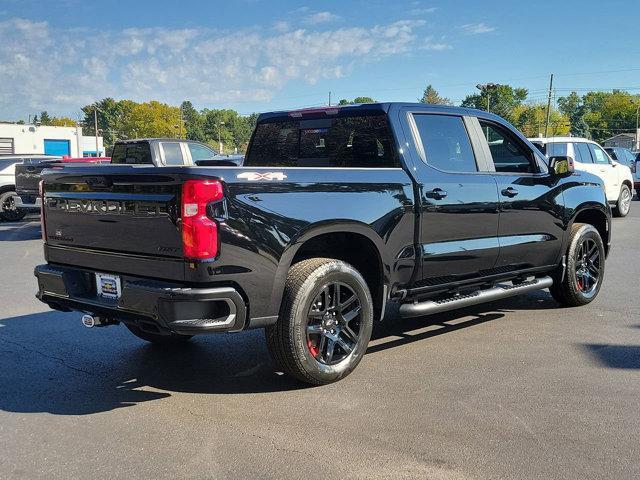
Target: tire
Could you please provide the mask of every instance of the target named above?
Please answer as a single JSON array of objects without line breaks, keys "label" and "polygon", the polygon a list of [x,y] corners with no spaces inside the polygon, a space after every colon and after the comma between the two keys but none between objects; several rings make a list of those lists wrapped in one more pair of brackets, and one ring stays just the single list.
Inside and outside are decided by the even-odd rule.
[{"label": "tire", "polygon": [[614,216],[619,217],[624,217],[628,215],[631,206],[631,202],[633,195],[630,188],[626,185],[622,185],[620,193],[616,205],[613,210]]},{"label": "tire", "polygon": [[192,338],[192,336],[186,335],[181,335],[173,333],[165,334],[157,334],[145,331],[134,325],[125,324],[128,330],[137,337],[153,344],[160,345],[183,345]]},{"label": "tire", "polygon": [[[571,227],[568,251],[566,257],[566,271],[562,279],[562,267],[553,275],[554,283],[549,289],[551,294],[555,300],[564,306],[572,307],[586,305],[595,299],[599,292],[604,279],[605,267],[605,254],[604,245],[599,233],[592,225],[577,223]],[[585,270],[592,277],[589,281],[585,276]]]},{"label": "tire", "polygon": [[18,221],[23,219],[27,213],[26,210],[20,209],[15,209],[13,198],[17,193],[12,191],[8,191],[0,194],[0,218],[7,221]]},{"label": "tire", "polygon": [[315,258],[302,261],[292,266],[287,277],[282,303],[277,323],[264,329],[268,349],[277,367],[285,373],[303,382],[314,385],[328,384],[343,378],[353,371],[364,356],[372,331],[374,310],[369,288],[360,273],[352,266],[342,261],[325,258]]}]

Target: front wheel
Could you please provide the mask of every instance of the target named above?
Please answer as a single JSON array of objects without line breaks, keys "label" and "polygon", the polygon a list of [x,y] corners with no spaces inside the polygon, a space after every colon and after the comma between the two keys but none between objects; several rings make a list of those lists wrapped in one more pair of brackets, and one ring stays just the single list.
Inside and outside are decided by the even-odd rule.
[{"label": "front wheel", "polygon": [[549,289],[554,299],[564,306],[579,306],[588,304],[595,299],[599,292],[604,278],[605,266],[605,253],[603,241],[599,233],[592,225],[577,223],[572,226],[570,234],[569,245],[566,257],[566,268],[563,278],[561,268],[555,273],[553,285]]},{"label": "front wheel", "polygon": [[16,192],[10,191],[4,193],[0,195],[0,218],[9,221],[18,221],[24,218],[27,212],[25,210],[16,208],[15,203],[14,197],[16,196]]},{"label": "front wheel", "polygon": [[623,217],[627,216],[630,210],[632,197],[631,189],[627,185],[623,185],[621,189],[619,197],[613,212],[616,217]]},{"label": "front wheel", "polygon": [[288,274],[280,314],[276,324],[266,328],[265,332],[268,349],[277,366],[286,373],[306,383],[317,385],[327,384],[343,378],[354,370],[364,355],[371,335],[373,323],[373,305],[369,288],[360,273],[352,266],[342,261],[324,258],[314,258],[301,261],[293,266]]}]

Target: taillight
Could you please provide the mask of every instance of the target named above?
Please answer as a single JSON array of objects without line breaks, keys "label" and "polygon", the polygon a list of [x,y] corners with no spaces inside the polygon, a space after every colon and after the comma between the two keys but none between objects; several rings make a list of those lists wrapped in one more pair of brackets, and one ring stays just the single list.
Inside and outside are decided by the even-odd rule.
[{"label": "taillight", "polygon": [[39,195],[40,201],[41,199],[40,213],[41,233],[42,239],[45,243],[46,241],[45,216],[44,209],[44,185],[43,180],[40,180],[38,185],[39,185],[38,189]]},{"label": "taillight", "polygon": [[636,166],[637,161],[633,161],[632,163],[631,161],[631,171],[632,173],[636,173],[637,169],[637,164]]},{"label": "taillight", "polygon": [[218,226],[216,221],[209,218],[206,211],[209,203],[221,200],[223,196],[222,184],[216,180],[188,180],[183,184],[182,193],[182,232],[184,257],[192,259],[208,259],[216,257],[218,253]]}]

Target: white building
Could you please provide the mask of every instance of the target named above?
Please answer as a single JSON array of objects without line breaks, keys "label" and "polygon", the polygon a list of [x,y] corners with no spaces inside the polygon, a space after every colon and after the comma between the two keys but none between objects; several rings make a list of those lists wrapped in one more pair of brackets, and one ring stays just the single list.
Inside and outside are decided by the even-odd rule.
[{"label": "white building", "polygon": [[95,156],[104,156],[103,138],[98,136],[98,148],[96,153],[96,138],[92,136],[82,136],[82,127],[68,127],[46,126],[0,123],[0,154],[33,154],[68,155],[72,157]]}]

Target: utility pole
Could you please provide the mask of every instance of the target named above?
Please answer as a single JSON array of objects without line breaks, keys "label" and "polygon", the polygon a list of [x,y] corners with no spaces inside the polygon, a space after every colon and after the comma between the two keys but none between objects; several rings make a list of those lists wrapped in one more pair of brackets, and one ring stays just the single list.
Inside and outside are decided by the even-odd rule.
[{"label": "utility pole", "polygon": [[548,95],[548,100],[546,116],[546,120],[544,136],[546,139],[548,135],[548,129],[550,121],[551,103],[552,98],[553,78],[554,74],[550,74],[550,81]]},{"label": "utility pole", "polygon": [[636,150],[640,150],[640,131],[639,127],[640,121],[639,123],[640,117],[640,102],[637,107],[636,116],[636,127],[635,142]]},{"label": "utility pole", "polygon": [[97,113],[97,107],[95,107],[94,110],[94,120],[95,136],[96,156],[97,157],[99,156],[98,137],[98,132]]},{"label": "utility pole", "polygon": [[329,91],[328,100],[328,105],[330,108],[331,104],[331,91]]}]

